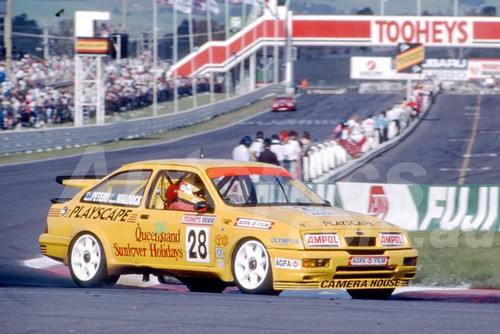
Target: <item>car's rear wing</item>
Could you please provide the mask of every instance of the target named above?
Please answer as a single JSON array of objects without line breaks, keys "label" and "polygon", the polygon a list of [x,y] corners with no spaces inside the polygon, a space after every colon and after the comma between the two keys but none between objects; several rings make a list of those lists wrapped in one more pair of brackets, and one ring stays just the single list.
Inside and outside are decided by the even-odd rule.
[{"label": "car's rear wing", "polygon": [[77,176],[71,175],[73,176],[57,176],[55,180],[59,184],[71,187],[83,189],[87,187],[95,184],[100,180],[106,176],[89,175],[81,176]]}]

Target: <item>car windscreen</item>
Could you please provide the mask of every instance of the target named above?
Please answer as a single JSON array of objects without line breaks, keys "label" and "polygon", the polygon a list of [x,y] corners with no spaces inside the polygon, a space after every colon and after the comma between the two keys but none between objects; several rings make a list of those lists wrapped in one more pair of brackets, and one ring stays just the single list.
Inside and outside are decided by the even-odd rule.
[{"label": "car windscreen", "polygon": [[303,183],[281,168],[249,167],[240,167],[232,168],[222,167],[220,168],[211,168],[207,172],[219,194],[226,204],[234,206],[258,206],[281,205],[325,205],[325,201]]}]

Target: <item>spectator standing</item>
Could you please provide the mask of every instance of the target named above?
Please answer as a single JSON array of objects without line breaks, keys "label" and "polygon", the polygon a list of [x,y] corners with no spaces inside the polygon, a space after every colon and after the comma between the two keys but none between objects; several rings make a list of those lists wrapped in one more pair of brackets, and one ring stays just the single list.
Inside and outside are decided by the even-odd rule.
[{"label": "spectator standing", "polygon": [[374,148],[375,148],[376,144],[375,139],[375,125],[374,116],[371,114],[362,122],[361,127],[366,138],[366,143],[365,150],[368,151]]},{"label": "spectator standing", "polygon": [[270,150],[276,154],[278,161],[280,166],[284,166],[285,155],[284,154],[284,147],[281,141],[280,140],[278,135],[273,135],[271,141],[271,143]]},{"label": "spectator standing", "polygon": [[302,93],[307,94],[308,94],[308,80],[305,78],[303,78],[301,82],[301,85]]},{"label": "spectator standing", "polygon": [[258,161],[258,158],[261,152],[263,151],[264,147],[264,134],[261,130],[256,133],[256,140],[252,142],[252,143],[249,149],[250,151],[251,160],[256,161]]},{"label": "spectator standing", "polygon": [[236,147],[233,148],[232,155],[233,160],[242,161],[250,161],[250,153],[249,148],[252,142],[250,136],[244,136]]},{"label": "spectator standing", "polygon": [[301,156],[307,156],[308,151],[311,145],[310,133],[308,131],[304,131],[303,134],[303,135],[300,141],[300,145],[302,150],[301,154],[303,155]]},{"label": "spectator standing", "polygon": [[290,173],[296,177],[297,177],[301,174],[298,169],[300,160],[301,150],[300,144],[297,138],[297,133],[294,131],[290,131],[284,145],[285,161],[284,166]]},{"label": "spectator standing", "polygon": [[279,165],[279,162],[276,154],[270,150],[272,141],[270,138],[266,138],[263,145],[264,147],[263,151],[259,154],[258,161],[275,165]]},{"label": "spectator standing", "polygon": [[388,127],[386,113],[384,110],[379,116],[377,121],[378,123],[380,135],[380,143],[382,143],[388,140],[388,136],[387,138],[388,132]]}]

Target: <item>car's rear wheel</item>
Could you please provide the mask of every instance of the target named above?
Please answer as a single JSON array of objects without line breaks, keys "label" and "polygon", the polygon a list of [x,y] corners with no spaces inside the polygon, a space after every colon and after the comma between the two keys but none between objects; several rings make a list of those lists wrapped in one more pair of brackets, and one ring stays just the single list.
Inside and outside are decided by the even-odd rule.
[{"label": "car's rear wheel", "polygon": [[393,293],[394,289],[368,289],[364,290],[347,290],[348,294],[354,299],[372,299],[381,300],[388,299],[391,295]]},{"label": "car's rear wheel", "polygon": [[242,292],[253,294],[278,294],[282,291],[273,290],[272,268],[271,267],[269,255],[264,245],[256,240],[252,239],[250,240],[245,240],[238,245],[233,253],[232,262],[232,271],[235,283]]},{"label": "car's rear wheel", "polygon": [[69,266],[72,278],[81,287],[91,288],[98,287],[110,287],[114,286],[120,275],[107,275],[106,258],[101,244],[97,238],[90,234],[82,234],[73,240],[70,247],[69,258]]},{"label": "car's rear wheel", "polygon": [[181,278],[181,282],[185,284],[188,289],[193,292],[205,292],[220,293],[227,287],[227,283],[220,280],[216,278],[195,278]]}]

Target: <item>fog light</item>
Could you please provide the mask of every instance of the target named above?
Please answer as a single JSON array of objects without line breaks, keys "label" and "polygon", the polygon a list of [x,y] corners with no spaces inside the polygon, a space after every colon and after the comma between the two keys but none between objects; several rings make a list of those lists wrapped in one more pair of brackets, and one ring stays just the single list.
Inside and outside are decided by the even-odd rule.
[{"label": "fog light", "polygon": [[310,268],[325,267],[329,265],[329,259],[303,259],[302,262],[302,266],[305,268]]},{"label": "fog light", "polygon": [[417,257],[405,257],[403,262],[403,266],[416,266],[417,262]]}]

